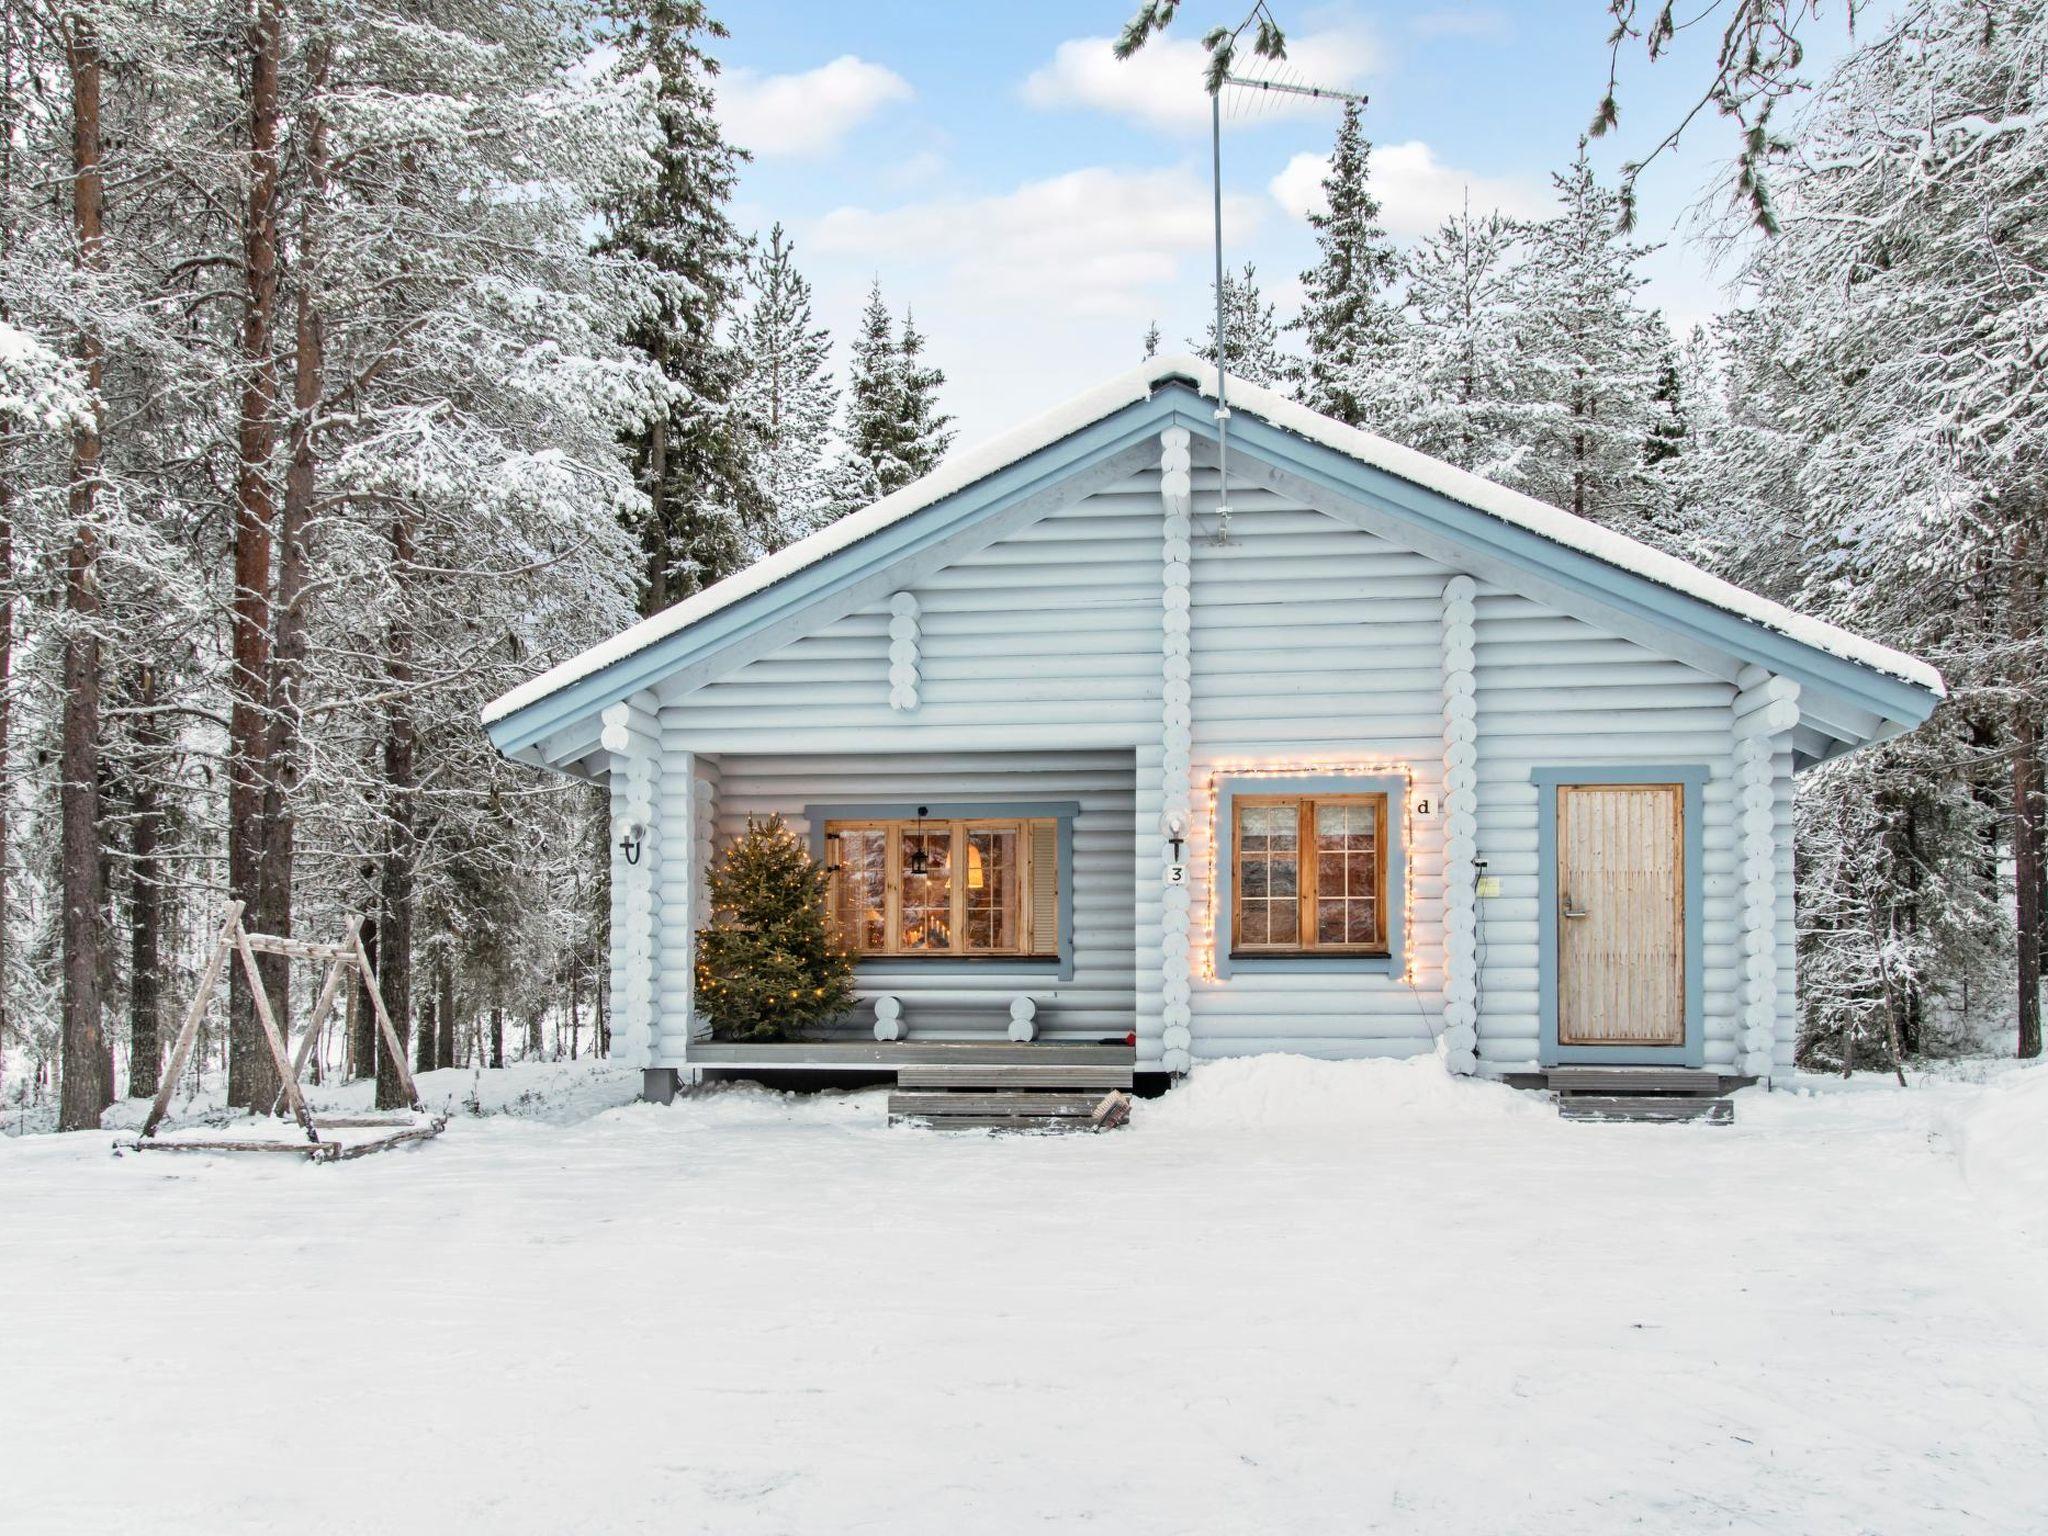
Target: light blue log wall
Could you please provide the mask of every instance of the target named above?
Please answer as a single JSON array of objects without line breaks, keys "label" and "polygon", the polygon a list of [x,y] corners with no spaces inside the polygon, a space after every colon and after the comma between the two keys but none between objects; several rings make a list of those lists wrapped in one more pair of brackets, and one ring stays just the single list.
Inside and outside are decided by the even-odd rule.
[{"label": "light blue log wall", "polygon": [[[1213,789],[1219,776],[1245,768],[1318,775],[1333,769],[1403,768],[1414,778],[1410,807],[1389,806],[1394,829],[1405,832],[1412,883],[1405,919],[1413,977],[1352,970],[1239,968],[1220,980],[1197,953],[1192,1051],[1197,1060],[1278,1049],[1321,1057],[1404,1055],[1431,1049],[1441,1028],[1442,772],[1443,738],[1441,592],[1452,571],[1422,556],[1268,492],[1234,488],[1228,543],[1215,542],[1215,475],[1198,471],[1192,584],[1195,937],[1198,947],[1214,948],[1209,917]],[[1228,848],[1228,827],[1213,826],[1219,850]],[[1432,815],[1415,817],[1412,806],[1426,800]]]},{"label": "light blue log wall", "polygon": [[[1078,799],[1076,919],[1083,967],[1047,1032],[1092,1038],[1137,1026],[1141,1067],[1160,1063],[1161,513],[1157,469],[1143,470],[917,582],[917,709],[890,707],[889,603],[879,602],[682,697],[660,699],[664,750],[695,752],[714,783],[717,837],[734,837],[751,811],[799,816],[805,803],[870,800]],[[1437,816],[1401,812],[1413,882],[1405,921],[1414,977],[1337,971],[1255,972],[1216,981],[1196,954],[1191,1052],[1198,1059],[1281,1049],[1337,1058],[1430,1050],[1442,1023],[1442,591],[1452,569],[1266,491],[1236,490],[1229,543],[1214,544],[1215,473],[1197,464],[1192,585],[1195,942],[1208,939],[1209,794],[1219,771],[1404,766]],[[1477,596],[1478,846],[1502,892],[1481,902],[1479,1065],[1494,1073],[1532,1065],[1538,1055],[1535,766],[1594,762],[1707,764],[1705,1010],[1710,1064],[1734,1061],[1736,951],[1730,768],[1733,685],[1485,584]],[[1791,1059],[1790,757],[1780,753],[1777,766],[1779,1063]],[[1001,1012],[920,1013],[911,1006],[912,1032],[1001,1033]],[[960,967],[929,985],[962,986]],[[1017,980],[987,972],[992,994]],[[657,994],[672,997],[680,977],[663,977]]]}]

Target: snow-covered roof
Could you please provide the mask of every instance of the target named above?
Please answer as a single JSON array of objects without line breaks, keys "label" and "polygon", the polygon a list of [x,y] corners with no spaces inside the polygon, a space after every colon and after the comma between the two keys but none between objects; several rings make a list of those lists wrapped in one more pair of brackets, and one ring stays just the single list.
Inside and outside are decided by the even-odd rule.
[{"label": "snow-covered roof", "polygon": [[[1339,423],[1283,396],[1233,378],[1228,383],[1232,415],[1246,414],[1562,546],[1781,634],[1813,649],[1940,695],[1946,691],[1938,670],[1918,659],[1745,590],[1648,545],[1361,429]],[[552,668],[490,703],[481,713],[486,725],[512,715],[798,573],[1171,385],[1183,382],[1211,400],[1219,393],[1216,369],[1198,358],[1182,355],[1155,358],[946,461],[922,478]]]}]

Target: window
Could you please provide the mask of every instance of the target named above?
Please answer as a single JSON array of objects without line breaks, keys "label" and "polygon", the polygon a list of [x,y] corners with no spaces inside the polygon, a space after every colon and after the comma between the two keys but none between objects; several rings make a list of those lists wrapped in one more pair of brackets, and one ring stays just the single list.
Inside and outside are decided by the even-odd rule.
[{"label": "window", "polygon": [[1053,819],[827,820],[825,824],[830,920],[842,943],[857,957],[1057,956],[1058,952],[1058,822]]},{"label": "window", "polygon": [[1386,889],[1388,796],[1376,793],[1320,796],[1246,795],[1233,798],[1233,840],[1231,952],[1243,955],[1343,953],[1381,955],[1390,953]]}]

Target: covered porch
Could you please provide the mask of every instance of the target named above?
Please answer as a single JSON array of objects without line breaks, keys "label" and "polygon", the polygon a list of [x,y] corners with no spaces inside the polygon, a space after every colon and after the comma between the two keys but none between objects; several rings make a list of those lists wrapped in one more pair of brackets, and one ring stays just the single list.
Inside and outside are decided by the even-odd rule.
[{"label": "covered porch", "polygon": [[[829,1074],[828,1080],[889,1080],[908,1067],[1117,1068],[1127,1088],[1144,1052],[1143,996],[1138,959],[1139,770],[1134,749],[809,752],[727,750],[715,721],[687,704],[634,711],[605,752],[614,823],[613,948],[621,1025],[641,1024],[648,1093],[664,1098],[693,1074]],[[770,1042],[719,1040],[716,1011],[695,984],[695,935],[708,918],[708,869],[751,822],[779,815],[829,874],[828,921],[854,958],[855,1006],[811,1039]]]}]

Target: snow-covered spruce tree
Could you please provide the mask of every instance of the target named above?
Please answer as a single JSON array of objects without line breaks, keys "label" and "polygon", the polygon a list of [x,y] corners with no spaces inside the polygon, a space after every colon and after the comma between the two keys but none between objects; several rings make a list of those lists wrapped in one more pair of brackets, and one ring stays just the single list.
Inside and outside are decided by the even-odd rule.
[{"label": "snow-covered spruce tree", "polygon": [[[6,862],[27,889],[0,914],[9,941],[0,976],[9,996],[0,1034],[20,1038],[16,1000],[40,1008],[63,997],[74,1021],[91,1014],[99,1039],[71,1084],[94,1098],[119,1088],[124,1043],[116,1024],[124,999],[147,1014],[150,909],[175,915],[175,903],[136,903],[133,948],[120,942],[134,892],[154,893],[148,828],[182,824],[180,798],[197,778],[174,753],[169,771],[149,743],[175,722],[196,719],[188,689],[215,604],[195,579],[194,528],[216,525],[223,373],[209,359],[213,317],[206,300],[224,285],[198,275],[227,269],[223,205],[191,190],[225,185],[228,159],[207,139],[234,117],[234,79],[184,57],[190,37],[226,33],[217,11],[181,0],[146,6],[110,0],[80,13],[60,11],[0,34],[0,316],[93,364],[72,370],[75,385],[91,380],[91,475],[72,474],[81,431],[28,433],[24,415],[6,434],[4,594],[7,612],[4,778],[8,813],[23,816],[32,858]],[[65,866],[52,855],[65,842],[64,800],[77,800],[79,777],[59,765],[64,747],[96,757],[91,825],[98,873],[76,880],[95,916],[94,1005],[75,1006],[84,989],[23,975],[26,958],[54,977],[67,933],[52,903]],[[70,554],[89,548],[90,619],[66,613]],[[179,869],[204,877],[210,839],[168,851]],[[63,661],[91,646],[96,664],[66,684]],[[91,714],[94,724],[60,742],[59,723]],[[97,1111],[77,1101],[67,1124],[97,1124]],[[25,1032],[40,1043],[53,1039],[47,1014]],[[32,756],[10,749],[16,737],[35,743]],[[89,245],[79,235],[86,216],[98,230]]]},{"label": "snow-covered spruce tree", "polygon": [[1656,470],[1671,501],[1682,553],[1746,587],[1801,605],[1837,613],[1840,598],[1808,587],[1810,549],[1806,496],[1799,483],[1808,448],[1797,422],[1798,381],[1786,365],[1782,306],[1760,299],[1695,330],[1680,354],[1681,392],[1687,402],[1688,452]]},{"label": "snow-covered spruce tree", "polygon": [[791,1039],[843,1013],[852,1001],[852,959],[829,932],[826,909],[827,874],[778,814],[765,820],[750,820],[747,830],[715,863],[710,880],[711,921],[698,934],[696,989],[715,1035],[728,1039]]},{"label": "snow-covered spruce tree", "polygon": [[1638,307],[1634,296],[1643,283],[1634,266],[1649,248],[1628,243],[1620,233],[1620,196],[1595,180],[1583,143],[1570,170],[1553,178],[1559,204],[1557,213],[1528,227],[1527,256],[1517,269],[1517,331],[1520,359],[1515,421],[1530,450],[1509,478],[1519,489],[1583,517],[1633,533],[1645,531],[1654,489],[1641,471],[1659,364],[1668,337],[1659,317]]},{"label": "snow-covered spruce tree", "polygon": [[792,262],[793,247],[777,222],[749,270],[754,302],[739,322],[733,342],[745,368],[739,397],[753,435],[753,477],[762,495],[763,519],[749,531],[750,552],[756,556],[775,551],[829,521],[829,440],[840,394],[830,371],[830,331],[813,321],[810,286]]},{"label": "snow-covered spruce tree", "polygon": [[727,142],[713,113],[716,64],[704,45],[727,34],[699,0],[605,0],[617,82],[650,78],[654,94],[656,176],[616,191],[605,203],[605,250],[632,257],[648,271],[654,306],[636,325],[632,338],[668,382],[668,406],[632,439],[638,477],[650,500],[640,531],[646,558],[645,612],[656,612],[745,564],[748,528],[765,521],[741,395],[746,365],[726,333],[745,278],[746,248],[728,208],[745,152]]},{"label": "snow-covered spruce tree", "polygon": [[[464,933],[559,908],[575,881],[501,880],[489,912],[462,894],[463,878],[491,864],[588,873],[587,792],[536,783],[493,759],[474,727],[477,703],[625,622],[638,558],[620,523],[642,521],[621,434],[644,420],[665,386],[620,335],[646,308],[647,268],[628,255],[592,256],[587,232],[598,197],[652,184],[652,93],[640,83],[581,79],[580,10],[542,0],[454,14],[376,2],[342,11],[267,3],[251,16],[193,0],[91,7],[103,175],[78,178],[62,29],[26,26],[0,35],[6,130],[0,161],[0,298],[7,323],[69,351],[81,335],[100,342],[96,471],[74,475],[71,436],[1,430],[9,559],[0,562],[0,599],[10,606],[4,806],[23,833],[5,908],[6,1045],[55,1053],[65,786],[82,780],[58,771],[65,710],[97,704],[94,828],[101,875],[86,881],[99,940],[100,1039],[72,1086],[92,1090],[127,1046],[130,1089],[148,1087],[156,996],[181,996],[218,913],[229,826],[276,906],[255,921],[328,935],[343,911],[371,910],[392,997],[407,983],[410,923],[433,955]],[[91,535],[92,623],[65,619],[67,556],[81,526]],[[73,191],[104,185],[92,264],[80,264]],[[578,983],[540,943],[518,951],[537,991]],[[96,648],[98,687],[66,687],[63,654],[76,638]],[[220,790],[234,782],[257,793],[259,816],[227,818]],[[72,515],[79,484],[93,490],[89,524]],[[209,1073],[223,1064],[211,1031],[200,1052]],[[491,846],[509,822],[530,841]],[[587,900],[574,939],[588,957]],[[245,730],[222,729],[239,699]],[[112,1027],[126,1001],[130,1041]]]},{"label": "snow-covered spruce tree", "polygon": [[1521,435],[1517,398],[1520,368],[1514,263],[1519,227],[1496,212],[1475,216],[1468,207],[1415,247],[1406,260],[1406,296],[1412,317],[1399,372],[1408,382],[1409,400],[1394,434],[1407,445],[1489,478],[1512,481],[1528,448]]},{"label": "snow-covered spruce tree", "polygon": [[[1653,401],[1658,406],[1645,452],[1646,471],[1655,486],[1659,542],[1679,555],[1711,569],[1721,569],[1735,551],[1716,537],[1727,533],[1724,516],[1731,511],[1746,522],[1756,513],[1752,505],[1736,509],[1731,502],[1745,495],[1741,488],[1721,479],[1717,453],[1730,437],[1730,372],[1728,348],[1705,325],[1696,325],[1688,339],[1667,354],[1666,370]],[[1783,582],[1774,579],[1746,584],[1782,587]]]},{"label": "snow-covered spruce tree", "polygon": [[1143,358],[1149,360],[1158,354],[1161,341],[1161,335],[1156,319],[1148,325],[1142,342]]},{"label": "snow-covered spruce tree", "polygon": [[[1228,375],[1270,388],[1282,382],[1287,366],[1279,347],[1279,330],[1273,305],[1264,300],[1257,283],[1254,264],[1247,262],[1239,275],[1224,272],[1222,288]],[[1201,342],[1190,338],[1189,345],[1203,358],[1214,363],[1217,357],[1215,320],[1212,314],[1205,326]],[[1213,283],[1210,292],[1213,306],[1215,291]]]},{"label": "snow-covered spruce tree", "polygon": [[943,371],[924,362],[925,337],[916,328],[911,312],[907,309],[897,345],[898,366],[903,416],[904,462],[913,480],[930,472],[943,458],[955,438],[951,418],[940,410],[939,392],[946,382]]},{"label": "snow-covered spruce tree", "polygon": [[944,373],[921,364],[923,341],[907,313],[899,333],[876,280],[871,287],[853,345],[841,459],[834,472],[834,506],[841,513],[865,506],[914,480],[934,467],[951,442],[950,419],[938,411],[937,392],[944,382]]},{"label": "snow-covered spruce tree", "polygon": [[1996,801],[1954,770],[1955,758],[1969,749],[1956,713],[1945,713],[1919,732],[1823,766],[1806,776],[1798,803],[1798,894],[1800,986],[1799,1060],[1806,1066],[1876,1065],[1887,1061],[1893,1038],[1906,1056],[1943,1055],[1982,1048],[2010,1012],[2012,921],[1987,863],[1996,830]]},{"label": "snow-covered spruce tree", "polygon": [[877,278],[871,286],[851,348],[851,362],[840,460],[834,470],[834,504],[840,514],[866,505],[909,480],[902,452],[900,395],[893,321]]},{"label": "snow-covered spruce tree", "polygon": [[[447,928],[459,939],[470,913],[442,887],[457,882],[463,859],[535,863],[539,855],[518,839],[544,835],[567,856],[583,791],[533,780],[496,759],[475,726],[477,707],[535,669],[616,630],[629,616],[635,563],[630,533],[646,507],[618,441],[659,409],[669,382],[622,332],[651,313],[652,266],[624,252],[592,253],[583,231],[589,208],[650,178],[639,89],[632,81],[577,85],[571,12],[535,1],[477,17],[466,47],[435,50],[440,74],[391,54],[376,110],[345,118],[348,174],[361,177],[347,238],[323,243],[331,375],[344,391],[332,402],[334,449],[321,468],[326,493],[354,514],[327,527],[320,548],[361,602],[317,612],[314,714],[326,746],[299,787],[300,812],[349,855],[305,874],[300,900],[321,892],[336,908],[361,891],[358,850],[372,852],[384,1000],[402,1030],[414,1012],[413,950]],[[414,277],[399,312],[376,300],[394,270]],[[518,803],[518,830],[492,827],[492,807]],[[390,1101],[396,1083],[380,1073],[379,1098]],[[544,899],[538,885],[513,882],[528,899]]]},{"label": "snow-covered spruce tree", "polygon": [[1988,16],[1981,6],[1946,0],[1911,15],[1896,35],[1849,55],[1820,89],[1779,173],[1782,235],[1758,248],[1749,275],[1777,327],[1778,367],[1793,383],[1782,396],[1799,450],[1794,471],[1809,529],[1803,579],[1835,615],[1923,651],[1944,665],[1952,693],[1945,709],[1965,716],[1975,758],[1994,754],[2009,774],[2007,825],[2016,887],[2019,1051],[2039,1054],[2043,884],[2042,731],[2048,662],[2043,609],[2048,573],[2048,381],[2039,340],[2048,321],[2048,199],[2041,195],[2040,169],[2048,155],[2048,3],[2024,0]]},{"label": "snow-covered spruce tree", "polygon": [[1401,275],[1401,263],[1380,220],[1380,205],[1370,186],[1370,144],[1362,132],[1360,106],[1354,101],[1344,107],[1328,171],[1321,184],[1327,207],[1310,212],[1307,219],[1317,235],[1318,261],[1302,275],[1304,298],[1300,314],[1289,328],[1302,334],[1304,354],[1292,371],[1297,395],[1308,407],[1345,423],[1387,433],[1403,418],[1404,315],[1390,293]]},{"label": "snow-covered spruce tree", "polygon": [[[0,1090],[5,1088],[7,1052],[18,1044],[29,1044],[29,1034],[10,1002],[17,994],[15,972],[18,946],[9,941],[18,909],[12,899],[13,862],[18,856],[13,838],[15,634],[18,619],[16,537],[22,492],[33,483],[39,467],[48,474],[50,456],[80,426],[92,420],[93,404],[76,363],[34,335],[9,323],[0,301]],[[1,147],[0,175],[11,170],[11,156]],[[12,185],[7,185],[3,214],[13,214]],[[4,128],[13,135],[12,113]],[[11,58],[7,85],[13,86]]]}]

